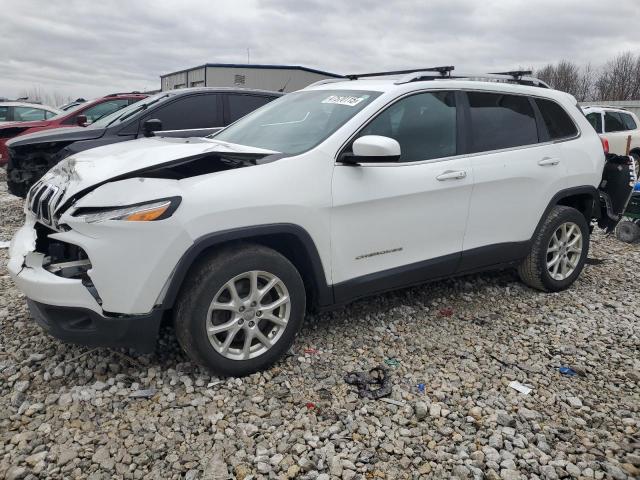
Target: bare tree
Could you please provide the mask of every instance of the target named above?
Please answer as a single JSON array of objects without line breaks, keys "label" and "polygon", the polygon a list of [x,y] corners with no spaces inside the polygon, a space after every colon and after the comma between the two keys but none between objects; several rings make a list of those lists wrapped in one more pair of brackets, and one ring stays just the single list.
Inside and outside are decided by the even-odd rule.
[{"label": "bare tree", "polygon": [[25,98],[28,100],[52,106],[59,106],[70,101],[71,101],[71,96],[66,96],[57,91],[47,92],[40,86],[35,86],[35,85],[27,89],[22,90],[19,94],[20,98]]},{"label": "bare tree", "polygon": [[570,93],[579,101],[585,101],[591,98],[593,81],[593,70],[590,64],[583,68],[568,60],[561,60],[557,65],[549,64],[540,69],[535,72],[536,76],[550,85],[552,88]]},{"label": "bare tree", "polygon": [[640,55],[635,55],[631,52],[625,52],[618,55],[603,66],[598,77],[595,82],[596,95],[598,100],[628,100],[640,98]]}]

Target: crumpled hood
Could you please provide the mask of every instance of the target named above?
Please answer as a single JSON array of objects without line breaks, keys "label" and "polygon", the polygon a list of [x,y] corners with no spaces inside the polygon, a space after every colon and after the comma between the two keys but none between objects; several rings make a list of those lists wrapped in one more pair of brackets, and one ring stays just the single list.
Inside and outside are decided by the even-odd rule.
[{"label": "crumpled hood", "polygon": [[176,162],[187,158],[214,153],[226,153],[268,155],[279,153],[274,151],[228,143],[205,138],[172,138],[153,137],[116,143],[84,151],[69,157],[58,164],[43,177],[41,182],[64,189],[65,193],[59,205],[63,205],[68,199],[85,190],[113,179],[131,176],[135,177],[136,173],[141,173],[148,169]]}]

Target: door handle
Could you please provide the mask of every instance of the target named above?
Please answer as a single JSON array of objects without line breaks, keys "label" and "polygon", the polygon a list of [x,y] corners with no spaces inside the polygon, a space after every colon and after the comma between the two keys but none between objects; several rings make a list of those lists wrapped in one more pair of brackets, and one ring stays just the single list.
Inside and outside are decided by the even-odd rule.
[{"label": "door handle", "polygon": [[543,166],[554,166],[559,164],[560,160],[557,158],[547,157],[545,157],[538,161],[538,165]]},{"label": "door handle", "polygon": [[441,174],[436,177],[436,179],[440,181],[465,179],[466,175],[467,175],[466,171],[457,171],[447,170]]}]

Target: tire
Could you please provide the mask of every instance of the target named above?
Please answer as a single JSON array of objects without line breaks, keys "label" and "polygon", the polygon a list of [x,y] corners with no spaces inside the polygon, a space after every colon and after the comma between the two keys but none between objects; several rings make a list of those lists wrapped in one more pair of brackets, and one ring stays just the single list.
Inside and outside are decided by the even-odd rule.
[{"label": "tire", "polygon": [[[195,362],[215,374],[226,376],[244,376],[267,368],[284,355],[292,344],[303,322],[306,306],[306,293],[300,274],[292,263],[278,252],[262,246],[243,244],[235,247],[222,249],[199,260],[197,266],[191,270],[181,289],[174,311],[174,319],[177,338],[184,351]],[[282,301],[282,306],[275,307],[270,311],[267,307]],[[237,294],[235,302],[230,285],[234,287]],[[224,350],[230,334],[233,340]],[[274,284],[269,291],[264,290],[269,284]],[[217,302],[214,308],[214,298]]]},{"label": "tire", "polygon": [[[530,253],[518,268],[518,272],[521,279],[527,286],[543,291],[554,292],[566,289],[575,281],[582,271],[587,257],[589,246],[589,227],[585,218],[578,210],[565,206],[555,206],[550,211],[539,228],[534,235]],[[569,241],[564,243],[562,229],[565,233],[570,232]],[[581,239],[579,243],[571,243],[578,235]],[[558,254],[549,250],[552,246],[557,249]],[[562,258],[565,251],[567,262],[563,262]],[[568,248],[565,243],[569,243]]]},{"label": "tire", "polygon": [[618,223],[616,229],[615,234],[618,239],[623,242],[628,243],[633,243],[640,240],[640,226],[639,224],[629,220],[623,220]]}]

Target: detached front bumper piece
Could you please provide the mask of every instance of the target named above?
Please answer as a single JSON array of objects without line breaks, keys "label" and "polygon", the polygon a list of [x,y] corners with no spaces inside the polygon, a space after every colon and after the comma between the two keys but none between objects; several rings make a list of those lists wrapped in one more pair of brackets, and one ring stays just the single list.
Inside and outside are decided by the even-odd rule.
[{"label": "detached front bumper piece", "polygon": [[141,353],[150,353],[154,351],[163,311],[155,310],[148,314],[114,317],[105,317],[90,309],[49,305],[27,299],[27,303],[32,316],[37,323],[49,334],[65,342],[84,345],[92,347],[125,347],[132,348]]}]

